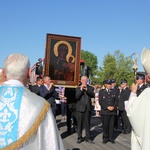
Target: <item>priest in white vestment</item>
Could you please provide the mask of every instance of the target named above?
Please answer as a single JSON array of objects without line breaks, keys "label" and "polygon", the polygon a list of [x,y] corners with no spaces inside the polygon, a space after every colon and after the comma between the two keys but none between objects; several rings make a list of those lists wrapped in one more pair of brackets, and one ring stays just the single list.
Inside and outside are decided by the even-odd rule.
[{"label": "priest in white vestment", "polygon": [[[133,84],[131,88],[131,92],[132,90],[129,100],[129,104],[128,102],[126,110],[129,118],[130,122],[132,126],[131,143],[131,150],[150,150],[150,88],[148,87],[137,97],[136,93],[138,85],[139,84]],[[149,85],[150,81],[150,52],[148,49],[144,48],[142,52],[141,58],[142,64],[147,74],[146,79],[146,80]]]},{"label": "priest in white vestment", "polygon": [[57,127],[56,122],[54,118],[50,107],[48,102],[43,98],[29,91],[25,86],[28,80],[29,74],[29,59],[25,56],[21,54],[12,54],[5,60],[4,67],[4,71],[7,81],[3,83],[0,87],[0,147],[4,150],[60,150],[64,150],[64,146]]}]

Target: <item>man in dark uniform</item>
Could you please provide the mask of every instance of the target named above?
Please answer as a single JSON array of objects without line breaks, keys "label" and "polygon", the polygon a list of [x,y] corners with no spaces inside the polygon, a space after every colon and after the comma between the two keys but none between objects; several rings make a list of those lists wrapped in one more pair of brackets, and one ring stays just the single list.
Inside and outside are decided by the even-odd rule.
[{"label": "man in dark uniform", "polygon": [[105,80],[103,83],[105,87],[105,89],[100,90],[99,93],[99,102],[101,106],[101,114],[103,129],[103,143],[106,144],[109,140],[111,143],[115,143],[113,138],[114,126],[114,117],[116,114],[117,103],[117,99],[115,91],[111,89],[111,80],[107,79],[109,80]]},{"label": "man in dark uniform", "polygon": [[129,134],[131,131],[131,126],[128,118],[126,113],[125,106],[125,101],[128,101],[129,97],[131,92],[128,86],[127,85],[127,80],[123,79],[125,80],[121,80],[121,91],[118,97],[118,107],[119,113],[121,116],[123,123],[123,134]]},{"label": "man in dark uniform", "polygon": [[138,85],[137,93],[136,93],[138,97],[141,93],[146,87],[145,82],[144,84],[145,80],[145,75],[141,74],[137,74],[136,77],[136,83],[138,83]]},{"label": "man in dark uniform", "polygon": [[85,128],[85,141],[91,143],[91,144],[95,143],[91,140],[90,127],[90,122],[92,106],[91,102],[91,98],[94,98],[95,94],[94,92],[94,88],[91,86],[87,85],[88,80],[87,76],[82,76],[81,79],[81,84],[80,86],[76,88],[76,97],[77,101],[76,108],[77,126],[77,132],[78,136],[77,143],[81,143],[83,141],[82,134],[83,125]]},{"label": "man in dark uniform", "polygon": [[[116,84],[116,80],[115,79],[111,79],[112,85],[111,83],[112,87],[112,90],[115,90],[113,91],[117,94],[115,94],[118,99],[118,96],[120,91],[117,85]],[[119,120],[118,115],[118,110],[116,110],[116,115],[114,117],[114,128],[117,129],[118,127],[118,118]]]}]

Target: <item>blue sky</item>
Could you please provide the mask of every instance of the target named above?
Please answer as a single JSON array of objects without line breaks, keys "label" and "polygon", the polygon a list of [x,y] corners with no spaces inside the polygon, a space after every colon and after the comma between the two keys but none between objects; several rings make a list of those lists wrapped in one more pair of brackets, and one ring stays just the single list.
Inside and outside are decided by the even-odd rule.
[{"label": "blue sky", "polygon": [[138,55],[138,65],[139,71],[143,71],[143,68],[141,64],[140,56],[143,48],[145,47],[150,48],[150,9],[149,11],[150,1],[148,0],[80,0],[20,0],[1,0],[0,3],[0,66],[1,69],[3,67],[3,63],[5,59],[9,54],[18,52],[26,55],[30,58],[31,66],[40,58],[44,58],[46,38],[46,33],[59,34],[64,35],[82,37],[81,49],[91,52],[97,56],[98,60],[98,66],[102,66],[102,61],[107,53],[114,54],[115,50],[119,50],[126,56],[131,56],[135,51]]}]

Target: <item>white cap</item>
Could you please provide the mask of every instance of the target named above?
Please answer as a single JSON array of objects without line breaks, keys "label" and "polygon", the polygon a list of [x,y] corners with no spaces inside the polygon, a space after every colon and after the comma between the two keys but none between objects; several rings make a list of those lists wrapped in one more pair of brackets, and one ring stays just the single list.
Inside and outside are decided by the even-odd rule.
[{"label": "white cap", "polygon": [[144,48],[141,55],[141,61],[146,73],[149,74],[150,74],[150,50],[146,48]]}]

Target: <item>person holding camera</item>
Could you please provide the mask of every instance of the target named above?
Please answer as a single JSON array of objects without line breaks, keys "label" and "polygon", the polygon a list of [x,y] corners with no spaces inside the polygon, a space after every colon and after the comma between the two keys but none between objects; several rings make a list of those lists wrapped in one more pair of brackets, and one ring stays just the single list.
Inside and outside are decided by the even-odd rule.
[{"label": "person holding camera", "polygon": [[[76,108],[77,126],[77,132],[78,136],[77,143],[80,143],[85,140],[87,142],[92,144],[95,143],[91,140],[90,127],[91,109],[92,111],[91,105],[92,107],[91,102],[91,98],[94,98],[95,94],[94,92],[94,88],[91,86],[87,84],[88,80],[87,76],[82,76],[81,79],[81,84],[80,86],[76,88],[76,97],[77,101]],[[83,139],[82,134],[83,124],[85,128],[85,139]]]}]

